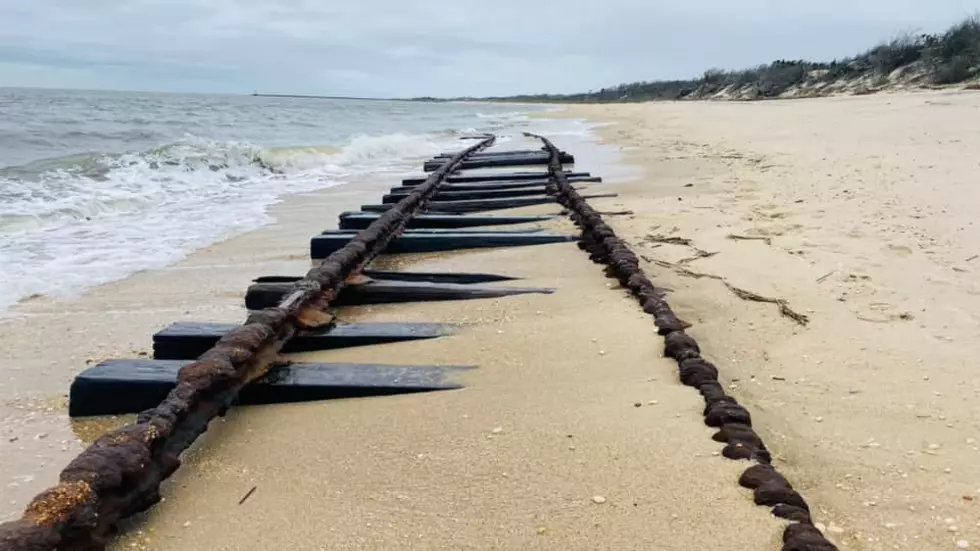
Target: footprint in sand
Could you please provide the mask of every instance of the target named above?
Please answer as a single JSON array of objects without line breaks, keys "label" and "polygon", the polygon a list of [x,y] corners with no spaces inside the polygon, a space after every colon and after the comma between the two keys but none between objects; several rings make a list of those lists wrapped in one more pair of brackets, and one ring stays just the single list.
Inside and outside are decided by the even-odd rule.
[{"label": "footprint in sand", "polygon": [[890,252],[898,256],[902,257],[906,257],[911,256],[913,252],[912,249],[903,245],[889,244],[884,247],[884,251]]},{"label": "footprint in sand", "polygon": [[758,236],[771,237],[777,237],[795,233],[803,229],[804,226],[797,224],[772,224],[767,226],[763,226],[757,225],[750,233]]},{"label": "footprint in sand", "polygon": [[872,302],[865,305],[860,305],[852,311],[859,320],[875,323],[887,323],[895,321],[909,321],[915,318],[910,312],[901,312],[896,310],[893,304],[881,302]]},{"label": "footprint in sand", "polygon": [[767,204],[758,205],[752,208],[753,212],[760,217],[773,220],[786,218],[791,215],[783,210],[779,210],[782,206],[770,203],[765,203]]}]

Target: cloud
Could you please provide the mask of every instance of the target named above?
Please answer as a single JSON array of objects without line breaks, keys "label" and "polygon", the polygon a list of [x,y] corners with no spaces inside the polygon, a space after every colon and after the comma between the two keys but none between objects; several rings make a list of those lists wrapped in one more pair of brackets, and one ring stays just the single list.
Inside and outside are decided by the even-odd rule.
[{"label": "cloud", "polygon": [[117,88],[166,91],[285,92],[375,96],[462,95],[581,91],[632,80],[690,77],[712,67],[742,67],[779,58],[826,59],[854,54],[903,30],[937,31],[976,9],[972,1],[940,0],[928,3],[917,0],[828,0],[803,4],[765,0],[722,1],[714,0],[656,3],[645,0],[549,0],[478,3],[453,0],[365,0],[339,3],[310,0],[43,0],[0,0],[0,85]]}]

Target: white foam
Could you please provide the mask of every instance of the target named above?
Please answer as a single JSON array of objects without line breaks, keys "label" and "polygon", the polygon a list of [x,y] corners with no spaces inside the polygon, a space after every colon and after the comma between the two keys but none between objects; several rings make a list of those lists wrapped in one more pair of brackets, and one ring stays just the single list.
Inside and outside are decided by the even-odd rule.
[{"label": "white foam", "polygon": [[189,252],[270,222],[265,210],[284,196],[344,184],[347,177],[381,171],[405,171],[417,161],[460,143],[451,137],[393,134],[381,136],[355,136],[343,147],[307,147],[262,149],[250,143],[218,142],[190,136],[174,144],[147,152],[95,158],[84,169],[76,164],[49,170],[30,178],[0,178],[0,312],[25,297],[42,294],[56,299],[71,298],[89,286],[118,279],[138,271],[165,266],[182,258]]}]

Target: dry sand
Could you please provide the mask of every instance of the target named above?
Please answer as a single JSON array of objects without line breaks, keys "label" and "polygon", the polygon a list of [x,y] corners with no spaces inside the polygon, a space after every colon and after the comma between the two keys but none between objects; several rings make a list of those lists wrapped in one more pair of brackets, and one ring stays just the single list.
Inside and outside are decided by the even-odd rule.
[{"label": "dry sand", "polygon": [[[961,540],[980,548],[980,376],[975,365],[980,347],[980,224],[975,223],[980,209],[980,93],[919,93],[754,103],[672,103],[573,107],[567,115],[617,123],[602,130],[603,138],[622,146],[628,160],[644,167],[646,176],[620,190],[635,216],[615,219],[614,225],[649,261],[673,263],[675,268],[650,262],[646,267],[653,280],[675,290],[668,299],[681,316],[696,324],[691,331],[733,385],[735,395],[756,416],[757,428],[779,459],[777,467],[799,487],[843,549],[954,549]],[[806,328],[781,315],[776,305],[740,300],[720,279],[683,276],[683,269],[722,278],[734,287],[781,300],[812,320]],[[662,245],[644,240],[647,235],[690,238],[692,246]],[[732,240],[732,234],[769,240]],[[714,255],[699,259],[696,248]]]},{"label": "dry sand", "polygon": [[[801,490],[833,539],[845,549],[955,549],[958,539],[980,546],[980,410],[980,379],[970,362],[978,330],[974,213],[980,137],[970,124],[980,115],[978,95],[927,93],[742,104],[696,103],[575,107],[566,114],[617,123],[601,132],[645,172],[634,182],[615,186],[621,198],[595,202],[603,210],[632,209],[636,214],[610,220],[650,263],[652,280],[673,290],[669,299],[738,398],[752,413],[781,470]],[[135,522],[116,547],[158,549],[330,549],[335,548],[778,549],[782,525],[735,483],[745,464],[722,459],[701,420],[701,397],[677,383],[675,364],[661,359],[661,343],[647,317],[571,244],[413,259],[415,268],[498,272],[528,278],[514,284],[552,286],[559,292],[483,301],[346,309],[343,319],[471,322],[453,338],[305,355],[304,359],[480,365],[464,376],[467,389],[433,394],[235,409],[209,431],[165,489],[166,501]],[[148,349],[150,333],[178,319],[239,321],[243,289],[254,275],[303,273],[308,236],[333,223],[340,208],[379,195],[391,180],[293,198],[274,210],[279,223],[200,251],[175,266],[97,288],[75,302],[26,304],[23,319],[0,326],[3,366],[0,452],[5,486],[0,511],[8,519],[82,447],[64,420],[63,399],[74,365]],[[683,269],[723,278],[733,287],[778,299],[811,319],[805,328],[780,314],[777,305],[741,300],[720,279],[684,277]],[[648,242],[646,235],[690,238],[693,247]],[[105,426],[85,422],[74,427],[83,437]],[[734,242],[728,234],[770,239]]]}]

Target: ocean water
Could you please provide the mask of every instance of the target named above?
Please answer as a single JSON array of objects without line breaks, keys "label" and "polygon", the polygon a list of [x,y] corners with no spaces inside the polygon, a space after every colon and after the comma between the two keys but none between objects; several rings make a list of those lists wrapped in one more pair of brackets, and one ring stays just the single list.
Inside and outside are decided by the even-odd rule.
[{"label": "ocean water", "polygon": [[88,287],[177,261],[189,252],[269,222],[265,209],[285,196],[345,184],[354,177],[390,172],[393,180],[418,168],[421,159],[462,146],[458,136],[478,132],[500,133],[501,141],[526,130],[579,137],[589,132],[588,125],[577,121],[529,118],[529,112],[545,108],[508,105],[429,103],[237,96],[12,89],[0,89],[0,315],[27,297],[71,298]]}]

